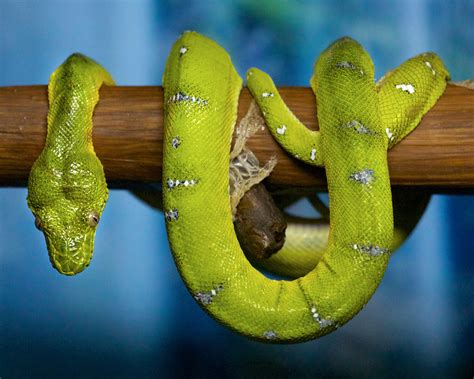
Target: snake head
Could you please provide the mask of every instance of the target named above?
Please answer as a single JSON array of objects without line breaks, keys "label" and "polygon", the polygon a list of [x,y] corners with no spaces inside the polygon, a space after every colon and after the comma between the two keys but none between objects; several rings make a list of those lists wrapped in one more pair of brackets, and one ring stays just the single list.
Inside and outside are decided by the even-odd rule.
[{"label": "snake head", "polygon": [[49,256],[52,266],[62,274],[67,275],[74,275],[81,272],[89,265],[93,255],[95,232],[100,219],[101,208],[99,211],[89,207],[79,207],[64,203],[60,206],[52,207],[45,207],[33,212],[35,216],[35,226],[44,233]]},{"label": "snake head", "polygon": [[75,173],[71,178],[71,170],[59,173],[59,171],[47,166],[40,157],[32,169],[29,180],[28,204],[35,217],[35,225],[44,234],[50,260],[53,267],[63,275],[74,275],[83,271],[89,264],[93,254],[95,233],[108,196],[108,192],[103,171],[90,170],[90,165],[74,161],[75,172],[81,172],[80,181]]}]

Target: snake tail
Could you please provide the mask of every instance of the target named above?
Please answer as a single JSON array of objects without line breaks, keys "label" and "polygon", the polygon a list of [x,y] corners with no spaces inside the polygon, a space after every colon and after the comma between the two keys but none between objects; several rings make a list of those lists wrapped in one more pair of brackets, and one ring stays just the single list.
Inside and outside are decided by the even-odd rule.
[{"label": "snake tail", "polygon": [[94,108],[99,99],[99,89],[102,84],[113,85],[113,79],[97,62],[76,52],[52,73],[48,87],[49,109],[47,121],[47,135],[44,148],[31,169],[28,184],[28,205],[35,217],[35,224],[44,234],[51,263],[62,274],[73,275],[83,271],[89,264],[92,257],[96,228],[108,198],[108,191],[103,168],[94,151],[92,140],[92,117]]}]

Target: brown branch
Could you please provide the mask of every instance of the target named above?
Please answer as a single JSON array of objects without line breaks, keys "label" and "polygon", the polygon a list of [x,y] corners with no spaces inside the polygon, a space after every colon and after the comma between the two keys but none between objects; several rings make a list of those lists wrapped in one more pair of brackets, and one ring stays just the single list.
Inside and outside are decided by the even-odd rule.
[{"label": "brown branch", "polygon": [[[425,186],[435,190],[450,189],[474,189],[474,91],[449,84],[443,96],[424,118],[418,128],[396,147],[389,152],[389,161],[392,184],[407,186]],[[163,108],[163,92],[161,87],[103,87],[100,92],[100,101],[95,111],[93,139],[96,151],[104,166],[109,183],[116,187],[128,187],[134,183],[156,182],[161,180]],[[48,108],[46,86],[30,86],[26,87],[0,87],[0,185],[25,185],[31,165],[41,151],[46,136],[46,119]],[[249,146],[263,163],[275,154],[278,159],[278,164],[269,180],[276,185],[306,187],[325,187],[325,171],[305,166],[285,153],[273,140],[266,129],[257,133],[249,142]],[[317,129],[315,98],[309,88],[281,88],[282,97],[300,120],[311,129]],[[241,94],[239,106],[239,119],[245,115],[251,100],[249,92],[245,88]]]}]

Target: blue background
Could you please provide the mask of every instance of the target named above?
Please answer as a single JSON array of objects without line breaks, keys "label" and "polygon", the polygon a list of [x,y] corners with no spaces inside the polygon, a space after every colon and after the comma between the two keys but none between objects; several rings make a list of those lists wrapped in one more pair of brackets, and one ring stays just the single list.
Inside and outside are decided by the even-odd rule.
[{"label": "blue background", "polygon": [[[474,216],[474,196],[435,196],[417,229],[392,259],[383,282],[365,309],[342,329],[319,340],[292,346],[269,346],[250,341],[223,328],[203,313],[187,292],[176,271],[168,246],[162,216],[123,190],[112,190],[97,236],[95,254],[91,267],[77,277],[63,277],[51,268],[42,235],[34,228],[32,216],[26,206],[26,188],[0,188],[0,377],[103,377],[206,376],[213,374],[238,377],[248,374],[268,376],[390,376],[473,377],[473,366]],[[279,85],[307,86],[315,57],[333,40],[347,34],[362,42],[373,58],[378,77],[410,56],[433,49],[443,58],[455,81],[474,76],[474,1],[277,1],[73,1],[24,1],[0,0],[0,85],[46,84],[51,72],[72,52],[81,51],[102,63],[120,85],[159,85],[170,46],[183,30],[194,29],[213,38],[228,50],[241,75],[252,65],[267,71]]]}]

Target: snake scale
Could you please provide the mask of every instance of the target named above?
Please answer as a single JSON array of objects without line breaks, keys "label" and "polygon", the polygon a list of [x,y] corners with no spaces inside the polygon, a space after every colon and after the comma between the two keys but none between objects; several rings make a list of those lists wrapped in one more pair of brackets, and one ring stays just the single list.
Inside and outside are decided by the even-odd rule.
[{"label": "snake scale", "polygon": [[31,169],[28,184],[28,205],[35,216],[35,226],[44,233],[51,263],[62,274],[73,275],[82,271],[89,265],[92,256],[96,228],[108,198],[108,191],[102,165],[95,153],[92,142],[92,118],[93,110],[99,99],[99,89],[102,84],[114,85],[113,79],[99,64],[84,55],[76,53],[70,56],[51,76],[48,88],[49,107],[47,136],[44,148]]},{"label": "snake scale", "polygon": [[[386,151],[411,131],[444,91],[449,75],[440,59],[433,53],[422,54],[407,61],[375,84],[373,64],[367,52],[354,40],[347,38],[338,39],[320,55],[315,65],[311,85],[316,96],[320,131],[311,131],[301,124],[285,105],[270,77],[258,69],[250,69],[247,74],[247,83],[274,137],[290,154],[307,163],[325,168],[328,182],[330,205],[330,229],[327,244],[318,265],[293,280],[276,280],[266,277],[247,261],[235,236],[229,199],[229,160],[233,130],[242,82],[225,50],[213,41],[195,32],[185,32],[173,45],[166,66],[163,81],[165,97],[164,115],[163,206],[170,246],[178,269],[189,291],[202,308],[218,321],[239,333],[257,340],[280,343],[299,342],[320,337],[343,325],[362,309],[379,285],[389,260],[393,233],[392,201]],[[107,189],[102,167],[93,150],[91,135],[93,111],[101,84],[113,85],[111,77],[95,62],[79,54],[73,54],[53,73],[49,85],[48,133],[45,147],[30,173],[28,203],[36,218],[36,225],[44,232],[52,265],[64,274],[73,275],[83,270],[91,260],[95,231],[107,198]]]}]

